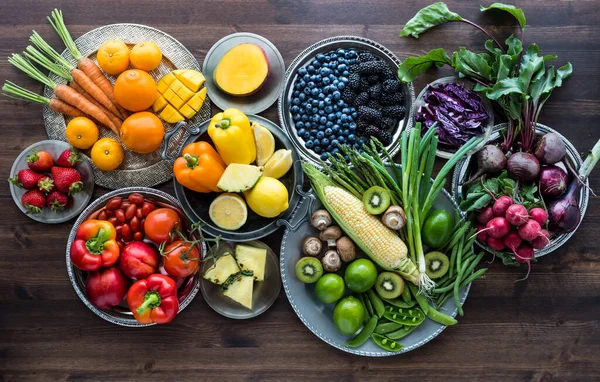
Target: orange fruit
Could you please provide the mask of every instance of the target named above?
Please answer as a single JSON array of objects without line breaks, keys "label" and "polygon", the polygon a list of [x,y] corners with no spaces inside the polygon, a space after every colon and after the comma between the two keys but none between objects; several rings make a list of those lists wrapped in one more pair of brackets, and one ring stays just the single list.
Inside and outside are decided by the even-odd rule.
[{"label": "orange fruit", "polygon": [[141,70],[133,69],[121,73],[117,79],[114,86],[114,95],[119,105],[128,110],[135,112],[142,111],[149,108],[154,102],[157,96],[157,89],[155,81],[147,72]]},{"label": "orange fruit", "polygon": [[100,47],[97,53],[97,60],[99,65],[104,72],[110,75],[120,74],[128,68],[130,60],[130,53],[129,49],[125,43],[119,40],[106,40]]},{"label": "orange fruit", "polygon": [[119,142],[111,138],[102,138],[95,143],[91,150],[91,158],[94,164],[102,171],[110,171],[116,169],[122,162],[124,158],[124,151]]},{"label": "orange fruit", "polygon": [[66,137],[68,142],[74,147],[78,149],[89,149],[98,140],[99,132],[97,125],[91,120],[85,117],[76,117],[67,124],[66,131]]},{"label": "orange fruit", "polygon": [[160,49],[156,43],[149,41],[141,42],[135,45],[131,50],[130,57],[131,63],[135,68],[140,69],[147,71],[150,71],[155,69],[159,66],[162,59],[162,53]]},{"label": "orange fruit", "polygon": [[163,140],[165,133],[164,126],[157,116],[150,112],[139,112],[133,114],[124,121],[121,127],[120,133],[120,137],[124,145],[134,152],[143,154],[150,153],[159,148]]}]

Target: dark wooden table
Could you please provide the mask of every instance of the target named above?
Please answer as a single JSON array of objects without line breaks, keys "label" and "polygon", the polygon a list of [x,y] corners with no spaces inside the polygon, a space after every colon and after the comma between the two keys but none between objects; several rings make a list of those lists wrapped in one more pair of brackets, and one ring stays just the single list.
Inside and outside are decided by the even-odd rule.
[{"label": "dark wooden table", "polygon": [[[271,309],[258,318],[239,322],[219,316],[199,296],[172,324],[141,329],[124,328],[107,323],[90,312],[74,293],[65,270],[64,250],[73,221],[56,225],[41,225],[23,215],[13,203],[7,184],[0,188],[0,377],[5,380],[362,380],[545,380],[600,380],[600,230],[600,200],[592,198],[583,224],[567,245],[534,265],[528,281],[514,284],[525,270],[494,263],[484,279],[474,284],[465,307],[466,316],[426,346],[400,356],[377,359],[353,356],[332,348],[313,335],[294,314],[283,291]],[[62,46],[45,19],[55,6],[63,10],[73,37],[105,24],[129,22],[149,25],[160,29],[180,40],[201,63],[210,47],[223,36],[245,30],[263,35],[278,47],[287,63],[311,43],[337,35],[360,35],[382,43],[402,59],[440,46],[452,50],[463,44],[475,50],[482,48],[485,36],[464,24],[446,25],[416,40],[397,37],[404,22],[429,1],[350,0],[346,1],[173,1],[76,1],[2,0],[0,7],[0,58],[23,49],[33,28],[39,32],[55,47]],[[518,1],[528,18],[525,40],[538,43],[546,54],[557,54],[561,63],[570,59],[575,72],[547,103],[539,120],[563,133],[583,153],[599,138],[600,78],[597,65],[600,60],[600,8],[597,1]],[[0,174],[7,179],[14,158],[29,144],[46,138],[40,107],[1,97],[0,102]],[[506,36],[515,28],[512,20],[500,14],[480,15],[477,2],[449,1],[449,7],[462,15],[489,27],[497,36]],[[0,80],[11,79],[39,92],[43,88],[19,73],[4,60],[0,61]],[[431,72],[416,83],[417,93],[425,83],[450,72],[440,70]],[[592,187],[600,191],[600,169],[591,178]],[[275,249],[280,245],[280,231],[267,240]],[[263,114],[276,122],[276,107],[272,107]],[[173,193],[171,182],[157,188]],[[94,198],[108,191],[97,187]]]}]

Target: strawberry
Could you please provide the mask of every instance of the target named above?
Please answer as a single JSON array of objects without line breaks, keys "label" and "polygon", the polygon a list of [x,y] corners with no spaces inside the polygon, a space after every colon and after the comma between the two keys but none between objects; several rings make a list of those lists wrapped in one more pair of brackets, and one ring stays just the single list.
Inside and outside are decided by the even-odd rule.
[{"label": "strawberry", "polygon": [[38,189],[46,194],[52,192],[55,188],[54,182],[52,178],[48,176],[44,176],[38,181],[37,185]]},{"label": "strawberry", "polygon": [[46,203],[46,197],[41,191],[33,189],[28,191],[23,195],[21,200],[23,205],[29,212],[34,213],[39,213],[44,207]]},{"label": "strawberry", "polygon": [[39,180],[45,177],[45,175],[41,174],[35,172],[30,169],[23,169],[18,172],[17,176],[13,178],[9,178],[8,181],[18,187],[23,188],[28,190],[36,188],[38,184]]},{"label": "strawberry", "polygon": [[57,190],[54,190],[49,193],[46,198],[46,204],[52,211],[63,210],[68,203],[69,199],[67,195]]},{"label": "strawberry", "polygon": [[54,163],[52,157],[48,152],[42,151],[33,150],[33,153],[26,158],[28,165],[30,169],[39,173],[48,172],[53,167]]},{"label": "strawberry", "polygon": [[81,180],[81,175],[76,169],[67,167],[60,167],[56,166],[51,169],[52,176],[57,189],[62,192],[70,195],[74,194],[83,190],[83,183]]},{"label": "strawberry", "polygon": [[81,160],[79,156],[79,152],[74,148],[70,148],[62,152],[57,159],[55,163],[57,166],[66,167],[73,167]]}]

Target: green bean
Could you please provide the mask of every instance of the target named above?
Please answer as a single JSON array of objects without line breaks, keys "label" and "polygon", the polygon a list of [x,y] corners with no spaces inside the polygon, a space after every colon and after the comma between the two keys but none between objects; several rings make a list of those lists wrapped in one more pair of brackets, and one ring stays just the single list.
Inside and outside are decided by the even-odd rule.
[{"label": "green bean", "polygon": [[451,293],[446,293],[439,301],[438,303],[437,301],[437,306],[440,307],[444,304],[451,295]]},{"label": "green bean", "polygon": [[390,339],[397,340],[402,338],[409,334],[417,328],[417,326],[405,326],[395,331],[385,334],[386,337]]},{"label": "green bean", "polygon": [[460,288],[462,288],[464,287],[473,281],[481,277],[486,273],[488,269],[486,268],[482,268],[484,269],[480,269],[471,275],[461,282]]},{"label": "green bean", "polygon": [[408,309],[388,307],[385,312],[384,315],[385,318],[393,322],[404,325],[416,326],[421,324],[425,318],[425,314],[421,309],[417,308]]},{"label": "green bean", "polygon": [[408,303],[404,301],[404,300],[400,298],[395,298],[397,299],[381,299],[385,302],[393,306],[401,308],[411,308],[415,306],[416,302],[412,300]]},{"label": "green bean", "polygon": [[457,246],[456,245],[452,247],[452,248],[450,260],[449,271],[448,270],[449,279],[453,278],[456,259]]},{"label": "green bean", "polygon": [[393,322],[385,322],[387,323],[382,323],[377,325],[374,331],[375,333],[380,334],[387,334],[387,333],[395,331],[403,327],[403,326],[404,325]]},{"label": "green bean", "polygon": [[464,236],[465,232],[468,228],[468,224],[464,224],[459,230],[455,231],[455,232],[452,236],[449,243],[445,246],[446,251],[447,250],[453,247],[457,244],[459,239]]},{"label": "green bean", "polygon": [[462,254],[464,242],[464,235],[459,241],[457,252],[456,265],[456,267],[457,271],[461,269],[462,265]]},{"label": "green bean", "polygon": [[403,347],[401,344],[382,335],[381,335],[374,333],[371,336],[371,337],[377,345],[385,350],[394,352],[396,351],[400,351]]},{"label": "green bean", "polygon": [[371,316],[375,315],[375,313],[372,305],[367,295],[361,294],[362,297],[365,303],[365,307],[366,305],[368,315]]},{"label": "green bean", "polygon": [[382,300],[381,299],[372,288],[366,292],[369,299],[378,318],[382,317],[385,311],[385,308]]},{"label": "green bean", "polygon": [[477,256],[473,256],[470,264],[466,269],[462,279],[460,281],[462,284],[462,281],[468,277],[472,273],[474,269],[480,262],[484,255],[484,253],[482,250]]},{"label": "green bean", "polygon": [[459,299],[459,295],[458,293],[460,285],[460,281],[469,263],[470,262],[466,261],[460,271],[457,277],[457,279],[454,285],[454,290],[453,292],[455,304],[458,310],[458,313],[463,317],[464,313],[461,305]]},{"label": "green bean", "polygon": [[371,316],[363,328],[355,337],[350,340],[346,342],[346,346],[351,347],[356,347],[360,346],[366,342],[372,335],[374,330],[377,325],[378,320],[377,316]]}]

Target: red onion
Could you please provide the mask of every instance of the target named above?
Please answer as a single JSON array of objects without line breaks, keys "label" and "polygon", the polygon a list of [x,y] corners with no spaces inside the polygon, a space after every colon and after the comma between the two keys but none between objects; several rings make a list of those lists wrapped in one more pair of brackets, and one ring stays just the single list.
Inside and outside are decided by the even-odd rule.
[{"label": "red onion", "polygon": [[550,166],[542,167],[539,176],[539,186],[540,194],[545,198],[555,198],[563,194],[568,185],[568,175],[563,169],[557,166],[552,165]]}]

